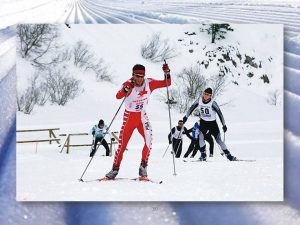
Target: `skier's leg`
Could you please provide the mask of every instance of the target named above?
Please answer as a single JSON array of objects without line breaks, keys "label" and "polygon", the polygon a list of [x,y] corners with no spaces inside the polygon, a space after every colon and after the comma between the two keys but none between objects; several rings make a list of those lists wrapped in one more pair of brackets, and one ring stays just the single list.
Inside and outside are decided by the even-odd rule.
[{"label": "skier's leg", "polygon": [[189,155],[194,149],[195,144],[194,146],[194,140],[191,140],[191,142],[186,153],[185,153],[183,157],[185,158],[189,156]]},{"label": "skier's leg", "polygon": [[92,145],[92,150],[90,154],[90,157],[93,157],[97,149],[96,148],[99,141],[99,139],[97,138],[95,138]]},{"label": "skier's leg", "polygon": [[212,135],[214,136],[216,141],[220,146],[222,150],[225,154],[227,158],[231,161],[237,160],[236,159],[236,157],[232,156],[230,152],[227,148],[227,147],[223,141],[222,142],[221,135],[217,124],[216,122],[211,130]]},{"label": "skier's leg", "polygon": [[200,159],[201,160],[205,161],[206,159],[206,147],[204,139],[204,136],[202,132],[200,130],[199,137],[199,143],[201,156]]},{"label": "skier's leg", "polygon": [[180,158],[182,150],[182,139],[180,139],[179,142],[177,151],[175,156],[177,157],[175,158]]},{"label": "skier's leg", "polygon": [[148,160],[152,147],[152,127],[149,121],[147,114],[144,112],[142,112],[141,115],[141,122],[137,128],[139,133],[140,133],[144,140],[144,144],[142,152],[142,161],[148,162]]},{"label": "skier's leg", "polygon": [[119,139],[118,148],[115,154],[114,161],[114,167],[119,168],[123,157],[123,154],[125,150],[131,136],[135,128],[136,120],[135,122],[136,119],[134,114],[127,111],[124,112],[123,122],[119,136]]},{"label": "skier's leg", "polygon": [[106,150],[106,156],[109,156],[110,151],[109,148],[107,141],[104,139],[103,138],[102,144]]},{"label": "skier's leg", "polygon": [[209,134],[205,136],[205,140],[209,143],[210,147],[209,148],[210,156],[212,157],[213,156],[214,146],[214,142],[212,136]]},{"label": "skier's leg", "polygon": [[195,142],[195,146],[192,154],[192,158],[197,154],[198,150],[200,151],[199,143],[199,139],[196,139]]}]

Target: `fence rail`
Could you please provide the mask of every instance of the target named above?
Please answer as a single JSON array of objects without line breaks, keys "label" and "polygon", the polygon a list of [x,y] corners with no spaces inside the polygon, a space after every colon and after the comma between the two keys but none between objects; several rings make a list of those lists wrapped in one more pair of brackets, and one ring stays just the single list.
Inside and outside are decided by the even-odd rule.
[{"label": "fence rail", "polygon": [[48,131],[49,133],[49,137],[48,139],[44,139],[26,140],[20,140],[15,143],[29,143],[44,142],[48,142],[49,140],[49,144],[52,144],[53,141],[58,142],[56,143],[60,144],[60,138],[57,138],[56,134],[53,132],[61,129],[59,128],[47,128],[43,129],[37,129],[19,130],[15,131],[19,133],[33,132],[37,132]]},{"label": "fence rail", "polygon": [[[57,136],[54,132],[54,131],[58,131],[61,129],[59,128],[47,128],[43,129],[37,129],[19,130],[15,131],[20,133],[31,132],[37,132],[48,131],[49,133],[49,138],[38,139],[28,140],[17,140],[17,143],[29,143],[48,142],[49,142],[50,145],[54,141],[60,144],[61,139],[62,138],[57,138]],[[92,143],[88,144],[71,144],[71,136],[86,136],[90,134],[86,133],[72,133],[64,134],[66,133],[62,133],[58,135],[60,137],[66,137],[65,141],[61,148],[60,153],[62,153],[65,147],[66,149],[66,153],[69,153],[70,149],[70,147],[83,147],[92,146]],[[118,138],[118,131],[113,131],[115,132],[111,132],[111,136],[116,140],[110,142],[110,153],[112,153],[112,149],[115,144],[118,144],[119,139]]]}]

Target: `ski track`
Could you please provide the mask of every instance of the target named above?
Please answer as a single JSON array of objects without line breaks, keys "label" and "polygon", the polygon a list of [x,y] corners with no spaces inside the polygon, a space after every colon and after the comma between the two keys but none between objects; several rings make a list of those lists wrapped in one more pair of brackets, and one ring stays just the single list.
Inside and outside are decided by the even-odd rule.
[{"label": "ski track", "polygon": [[[235,203],[187,203],[175,203],[169,204],[178,214],[180,224],[195,224],[195,219],[208,223],[221,224],[225,222],[232,224],[299,224],[300,201],[299,192],[300,182],[298,178],[300,168],[299,164],[300,156],[300,126],[293,120],[299,117],[300,111],[300,26],[298,21],[300,20],[299,8],[294,8],[287,6],[278,6],[270,4],[262,5],[238,3],[226,4],[182,3],[151,1],[141,5],[140,1],[124,4],[124,0],[112,2],[102,1],[78,0],[80,1],[69,1],[60,7],[61,14],[53,21],[59,23],[159,23],[210,22],[219,21],[231,23],[285,23],[285,69],[285,141],[285,203],[267,204],[251,203],[247,204]],[[86,224],[98,224],[100,220],[105,224],[109,224],[107,217],[107,204],[101,203],[96,204],[82,203],[78,204],[72,203],[48,203],[22,204],[15,202],[14,197],[15,193],[8,190],[15,190],[15,122],[14,111],[15,95],[14,87],[10,88],[15,82],[15,65],[8,65],[9,69],[0,71],[2,77],[0,85],[1,107],[0,153],[1,157],[0,171],[1,203],[0,224],[37,224],[42,220],[50,224]],[[41,4],[29,5],[24,9],[0,15],[0,19],[9,16],[32,14],[46,7],[57,6],[51,0]],[[13,29],[7,28],[0,30],[0,49],[7,48],[9,40],[15,35]],[[6,51],[2,51],[0,55],[0,63],[13,50],[9,47]],[[144,205],[131,205],[133,210],[143,209]],[[155,224],[162,224],[166,221],[159,221]],[[126,224],[121,219],[118,224]],[[130,204],[123,204],[125,208]],[[219,216],[216,218],[216,210]],[[114,208],[113,203],[110,208]],[[129,212],[125,210],[124,214]]]}]

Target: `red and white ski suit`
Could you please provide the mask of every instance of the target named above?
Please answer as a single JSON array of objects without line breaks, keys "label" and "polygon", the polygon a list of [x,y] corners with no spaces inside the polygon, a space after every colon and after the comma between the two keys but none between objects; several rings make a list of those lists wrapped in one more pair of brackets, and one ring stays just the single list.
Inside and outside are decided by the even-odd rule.
[{"label": "red and white ski suit", "polygon": [[124,89],[125,85],[131,87],[132,85],[130,80],[126,81],[116,95],[116,99],[120,99],[126,96],[125,103],[125,111],[123,117],[123,123],[120,131],[118,148],[115,155],[114,162],[114,166],[119,167],[123,158],[123,154],[134,130],[137,128],[139,133],[141,134],[144,139],[145,143],[142,152],[142,160],[147,162],[149,157],[152,146],[152,128],[147,115],[146,110],[150,96],[153,90],[160,88],[166,87],[166,84],[171,85],[171,78],[168,78],[166,83],[166,80],[155,80],[147,77],[141,87],[136,86],[130,89],[129,93],[125,93]]}]

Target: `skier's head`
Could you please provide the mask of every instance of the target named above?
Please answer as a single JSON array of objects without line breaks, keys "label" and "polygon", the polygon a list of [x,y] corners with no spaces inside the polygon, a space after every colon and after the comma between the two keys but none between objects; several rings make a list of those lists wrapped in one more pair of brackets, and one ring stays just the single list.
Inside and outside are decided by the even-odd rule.
[{"label": "skier's head", "polygon": [[140,64],[136,64],[136,66],[135,64],[132,70],[133,81],[136,86],[142,86],[144,82],[145,72],[145,68],[144,66]]},{"label": "skier's head", "polygon": [[211,99],[212,95],[212,88],[209,87],[205,89],[203,93],[202,97],[204,101],[205,102],[209,101]]},{"label": "skier's head", "polygon": [[182,127],[184,123],[183,124],[183,120],[179,120],[178,122],[178,126]]},{"label": "skier's head", "polygon": [[104,120],[100,119],[98,125],[98,127],[104,127]]}]

